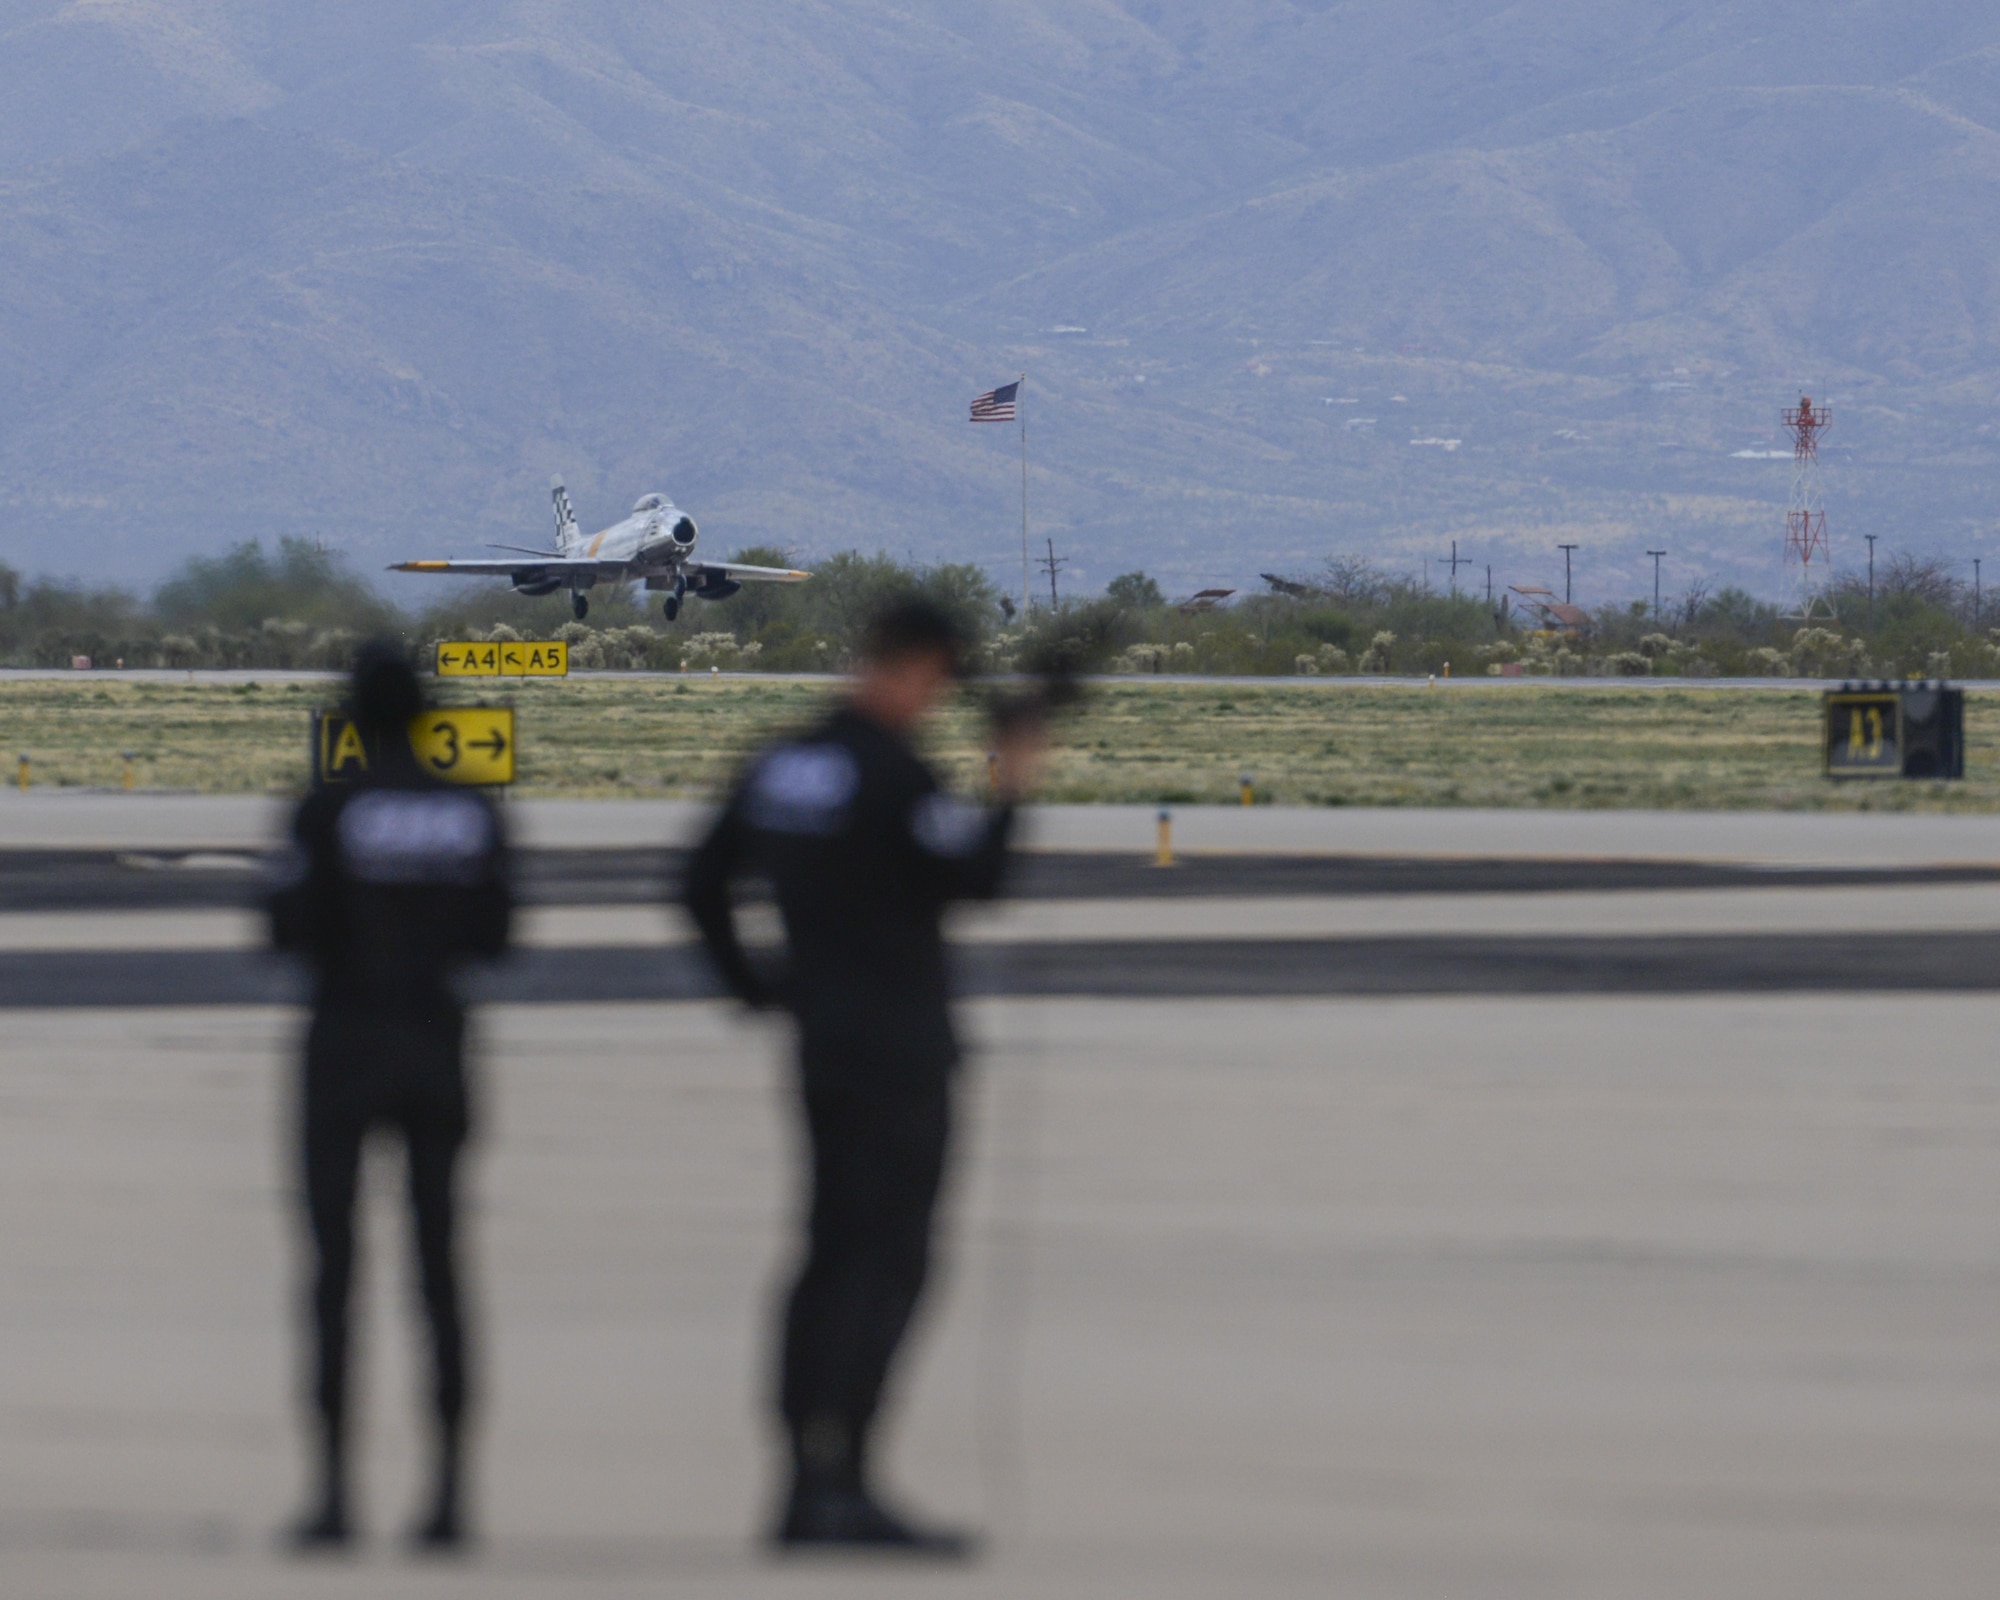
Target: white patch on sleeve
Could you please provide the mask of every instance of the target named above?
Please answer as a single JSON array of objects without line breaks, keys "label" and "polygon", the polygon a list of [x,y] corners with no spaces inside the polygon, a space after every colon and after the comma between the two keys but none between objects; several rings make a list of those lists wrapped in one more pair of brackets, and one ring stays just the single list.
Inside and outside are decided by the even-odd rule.
[{"label": "white patch on sleeve", "polygon": [[973,855],[985,842],[989,826],[989,815],[980,807],[957,797],[945,794],[931,794],[919,801],[913,809],[910,826],[912,835],[921,848],[936,857],[962,859]]},{"label": "white patch on sleeve", "polygon": [[337,828],[341,856],[354,877],[371,883],[402,884],[475,881],[493,841],[491,820],[483,805],[467,796],[417,791],[376,790],[357,795],[340,813]]},{"label": "white patch on sleeve", "polygon": [[849,807],[860,787],[860,770],[852,754],[841,745],[792,745],[775,751],[762,763],[751,781],[746,808],[752,826],[770,832],[824,836],[834,834],[844,825]]}]

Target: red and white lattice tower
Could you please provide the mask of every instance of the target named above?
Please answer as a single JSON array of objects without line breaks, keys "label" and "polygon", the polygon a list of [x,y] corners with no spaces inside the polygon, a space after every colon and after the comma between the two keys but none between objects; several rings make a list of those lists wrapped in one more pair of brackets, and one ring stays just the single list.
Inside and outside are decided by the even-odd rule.
[{"label": "red and white lattice tower", "polygon": [[1801,620],[1832,619],[1835,611],[1826,596],[1831,576],[1830,550],[1820,492],[1818,468],[1818,438],[1831,423],[1830,413],[1803,395],[1798,405],[1781,414],[1795,445],[1793,484],[1786,519],[1785,568],[1786,589],[1793,605],[1788,615]]}]

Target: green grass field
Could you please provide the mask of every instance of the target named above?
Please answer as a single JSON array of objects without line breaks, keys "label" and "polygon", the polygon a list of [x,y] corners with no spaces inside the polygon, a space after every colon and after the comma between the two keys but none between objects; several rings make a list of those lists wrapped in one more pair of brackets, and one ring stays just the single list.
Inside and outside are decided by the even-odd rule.
[{"label": "green grass field", "polygon": [[[1793,690],[1690,690],[1522,685],[1436,689],[1279,680],[1253,686],[1162,684],[1136,681],[1101,688],[1060,731],[1047,797],[1061,801],[1234,802],[1241,772],[1253,773],[1259,801],[1301,805],[1524,806],[1567,808],[1992,810],[2000,801],[2000,698],[1972,697],[1967,705],[1968,778],[1960,783],[1830,783],[1819,775],[1817,695]],[[212,792],[293,791],[306,781],[308,711],[328,702],[333,686],[183,684],[84,678],[0,682],[0,758],[29,753],[36,785],[118,787],[127,749],[140,787]],[[712,795],[747,750],[771,733],[806,721],[833,691],[833,685],[696,678],[681,681],[596,678],[447,690],[446,699],[512,702],[519,709],[523,794],[591,796]],[[934,752],[971,786],[981,769],[977,715],[967,706],[943,720]]]}]

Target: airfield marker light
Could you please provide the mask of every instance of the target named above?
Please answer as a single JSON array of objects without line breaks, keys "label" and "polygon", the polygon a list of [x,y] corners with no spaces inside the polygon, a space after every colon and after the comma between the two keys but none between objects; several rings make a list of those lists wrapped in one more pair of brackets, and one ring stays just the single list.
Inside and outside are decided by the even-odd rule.
[{"label": "airfield marker light", "polygon": [[1175,865],[1172,840],[1172,821],[1171,812],[1163,806],[1158,812],[1155,866],[1165,868]]},{"label": "airfield marker light", "polygon": [[134,763],[136,758],[134,752],[126,751],[120,753],[123,764],[122,786],[127,792],[135,789],[135,774]]},{"label": "airfield marker light", "polygon": [[1255,802],[1254,775],[1247,771],[1241,774],[1239,779],[1241,804],[1246,807],[1253,806]]}]

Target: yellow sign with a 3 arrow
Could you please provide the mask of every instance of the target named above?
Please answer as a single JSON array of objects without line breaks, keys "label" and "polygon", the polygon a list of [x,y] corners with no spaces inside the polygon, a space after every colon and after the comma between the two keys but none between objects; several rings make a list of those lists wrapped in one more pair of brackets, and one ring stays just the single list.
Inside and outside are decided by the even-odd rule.
[{"label": "yellow sign with a 3 arrow", "polygon": [[461,707],[430,711],[413,720],[410,731],[412,745],[421,767],[449,781],[470,784],[506,784],[514,781],[516,760],[515,719],[513,708]]}]

